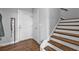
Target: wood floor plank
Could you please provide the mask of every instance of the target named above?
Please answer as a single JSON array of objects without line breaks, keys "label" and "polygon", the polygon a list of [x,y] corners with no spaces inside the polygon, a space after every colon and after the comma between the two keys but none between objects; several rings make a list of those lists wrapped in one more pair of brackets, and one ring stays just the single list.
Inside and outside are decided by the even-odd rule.
[{"label": "wood floor plank", "polygon": [[50,47],[51,46],[46,46],[44,49],[47,51],[56,51],[56,50]]},{"label": "wood floor plank", "polygon": [[15,44],[8,45],[3,47],[0,47],[0,51],[39,51],[40,50],[40,46],[36,41],[32,39],[27,39],[29,40],[26,40],[19,42]]}]

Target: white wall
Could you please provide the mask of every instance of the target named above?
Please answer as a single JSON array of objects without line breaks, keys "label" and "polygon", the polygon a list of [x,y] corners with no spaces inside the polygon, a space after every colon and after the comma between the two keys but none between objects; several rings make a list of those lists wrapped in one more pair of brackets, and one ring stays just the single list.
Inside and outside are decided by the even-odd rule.
[{"label": "white wall", "polygon": [[46,39],[47,39],[48,35],[48,30],[49,28],[48,27],[49,23],[48,25],[49,21],[49,18],[48,20],[49,14],[49,9],[47,8],[34,8],[33,11],[33,37],[40,45],[41,41],[42,41]]},{"label": "white wall", "polygon": [[33,36],[36,41],[40,44],[43,40],[48,39],[49,27],[49,9],[47,8],[35,8],[37,9],[33,9]]},{"label": "white wall", "polygon": [[65,19],[70,18],[79,18],[79,8],[68,8],[67,7],[68,11],[65,11],[61,10],[61,17],[63,18],[67,18]]},{"label": "white wall", "polygon": [[52,31],[57,23],[58,19],[59,21],[60,15],[60,9],[56,8],[50,8],[50,9],[49,13],[50,11],[49,16],[50,14],[49,19],[50,24],[49,22],[50,25],[49,28],[50,29],[50,33],[52,33]]},{"label": "white wall", "polygon": [[49,33],[52,32],[52,31],[56,24],[59,19],[60,15],[60,10],[56,8],[37,8],[39,9],[34,9],[33,12],[33,17],[34,15],[33,22],[33,37],[34,37],[36,41],[40,43],[40,42],[49,38]]},{"label": "white wall", "polygon": [[11,32],[10,21],[11,19],[9,18],[14,17],[17,21],[17,9],[12,8],[14,9],[8,8],[2,8],[1,7],[0,12],[2,15],[2,19],[4,31],[5,36],[1,38],[3,39],[0,41],[0,45],[5,45],[13,42],[13,40],[11,36]]},{"label": "white wall", "polygon": [[18,10],[18,16],[19,22],[18,20],[19,24],[18,30],[19,32],[19,36],[17,40],[18,41],[24,40],[30,38],[32,38],[32,22],[33,24],[32,19],[32,8],[22,8]]},{"label": "white wall", "polygon": [[41,41],[45,40],[49,38],[49,8],[40,8],[39,11],[40,9],[39,14],[40,14],[39,16],[40,22],[39,20],[40,24],[40,41]]},{"label": "white wall", "polygon": [[32,34],[34,39],[39,43],[40,43],[40,39],[38,38],[40,38],[39,34],[40,36],[39,29],[40,29],[39,26],[39,8],[33,8],[33,27],[32,25],[33,29],[33,33]]},{"label": "white wall", "polygon": [[21,8],[22,9],[14,8],[5,8],[3,9],[4,8],[0,9],[0,12],[2,15],[3,29],[4,27],[5,36],[1,38],[3,39],[0,41],[0,45],[2,46],[3,45],[11,44],[15,41],[14,40],[11,36],[11,32],[10,21],[11,19],[9,18],[14,17],[15,19],[16,25],[15,23],[16,27],[16,30],[15,28],[16,32],[16,42],[30,38],[32,38],[32,31],[33,33],[32,28],[32,22],[33,24],[32,19],[32,8],[23,8],[25,9]]},{"label": "white wall", "polygon": [[[50,33],[52,30],[51,29],[53,29],[59,17],[59,10],[58,9],[50,8],[52,9],[46,8],[35,8],[37,9],[33,8],[35,9],[29,8],[23,8],[19,9],[0,9],[1,14],[2,12],[3,18],[3,24],[5,33],[5,37],[1,38],[4,40],[0,41],[0,44],[13,42],[13,38],[12,40],[10,36],[11,35],[10,24],[10,19],[11,17],[15,17],[16,19],[16,42],[30,38],[32,38],[32,37],[39,43],[43,40],[44,40],[48,39],[49,35],[49,31]],[[50,32],[49,30],[49,29],[50,25],[51,26]]]}]

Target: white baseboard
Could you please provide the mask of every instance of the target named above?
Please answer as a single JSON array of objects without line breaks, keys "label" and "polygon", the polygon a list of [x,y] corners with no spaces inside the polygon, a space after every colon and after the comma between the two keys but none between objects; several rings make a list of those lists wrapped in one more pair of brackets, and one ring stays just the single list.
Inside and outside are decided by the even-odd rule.
[{"label": "white baseboard", "polygon": [[24,40],[32,39],[30,38],[34,39],[33,38],[32,36],[28,36],[30,37],[26,37],[25,39],[16,40],[15,44],[16,43]]},{"label": "white baseboard", "polygon": [[[14,43],[14,42],[8,42],[10,43],[0,44],[0,48],[1,47],[9,45],[14,44]],[[16,44],[17,43],[21,41],[26,40],[33,38],[32,39],[34,38],[32,37],[26,37],[26,39],[18,40],[15,42]]]}]

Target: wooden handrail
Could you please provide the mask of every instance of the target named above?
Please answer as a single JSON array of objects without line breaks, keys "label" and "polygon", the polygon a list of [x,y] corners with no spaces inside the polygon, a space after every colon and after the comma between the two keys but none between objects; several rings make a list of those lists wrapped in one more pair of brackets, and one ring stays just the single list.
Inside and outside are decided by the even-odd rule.
[{"label": "wooden handrail", "polygon": [[68,9],[64,8],[59,8],[64,11],[68,11]]},{"label": "wooden handrail", "polygon": [[68,20],[79,19],[79,18],[66,18],[68,19],[64,18],[59,18],[62,20]]}]

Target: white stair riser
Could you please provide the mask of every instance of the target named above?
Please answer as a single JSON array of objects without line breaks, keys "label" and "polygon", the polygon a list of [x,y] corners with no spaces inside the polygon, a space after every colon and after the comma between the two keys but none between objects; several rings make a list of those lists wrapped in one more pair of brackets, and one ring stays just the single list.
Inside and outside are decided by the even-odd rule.
[{"label": "white stair riser", "polygon": [[77,41],[79,41],[79,38],[70,36],[65,35],[56,33],[53,34],[57,36],[58,36],[69,39]]},{"label": "white stair riser", "polygon": [[79,34],[79,31],[73,31],[63,30],[57,29],[54,31],[65,32],[70,33]]},{"label": "white stair riser", "polygon": [[61,28],[68,29],[79,29],[79,26],[57,26],[57,28]]},{"label": "white stair riser", "polygon": [[79,25],[79,23],[60,23],[57,25]]},{"label": "white stair riser", "polygon": [[42,48],[46,47],[49,43],[48,44],[48,40],[47,40],[43,41],[43,42],[40,47]]},{"label": "white stair riser", "polygon": [[[78,32],[79,28],[79,25],[78,27],[79,23],[79,19],[71,19],[67,20],[61,20],[58,25],[61,25],[56,27],[56,28],[60,28],[61,29],[56,29],[54,30],[60,32],[64,32],[67,33],[65,32],[75,34],[79,34],[79,30]],[[79,46],[78,46],[74,44],[63,41],[58,39],[54,38],[51,37],[50,39],[54,41],[69,47],[74,49],[79,50]],[[72,40],[79,41],[79,38],[77,37],[75,37],[67,35],[55,33],[52,34],[55,35],[59,37],[61,37]],[[59,48],[54,45],[53,45],[49,43],[47,42],[49,41],[45,42],[47,41],[43,42],[44,47],[43,45],[43,47],[41,46],[43,49],[47,46],[49,46],[54,49],[58,51],[62,51],[63,50]],[[72,30],[67,30],[67,29],[71,29]],[[77,26],[76,27],[76,25],[77,25]],[[77,30],[77,31],[76,32],[76,30]]]},{"label": "white stair riser", "polygon": [[60,40],[56,39],[53,38],[52,40],[64,45],[70,47],[74,49],[79,50],[79,46],[68,43]]},{"label": "white stair riser", "polygon": [[73,21],[79,21],[79,19],[74,19],[72,20],[62,20],[59,22],[67,22],[70,21],[68,22]]},{"label": "white stair riser", "polygon": [[61,49],[49,43],[48,46],[49,46],[57,51],[63,51]]}]

